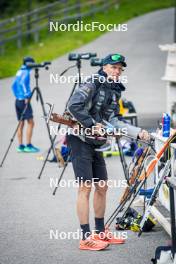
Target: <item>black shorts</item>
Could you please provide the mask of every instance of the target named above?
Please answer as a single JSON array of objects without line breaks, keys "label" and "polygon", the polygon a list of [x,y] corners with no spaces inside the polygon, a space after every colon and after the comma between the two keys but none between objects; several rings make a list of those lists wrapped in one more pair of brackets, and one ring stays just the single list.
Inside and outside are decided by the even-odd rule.
[{"label": "black shorts", "polygon": [[[16,112],[18,121],[19,119],[20,121],[23,112],[26,106],[25,101],[26,100],[20,100],[16,99],[15,104]],[[23,120],[27,120],[33,118],[33,113],[32,108],[30,103],[29,103],[27,108],[22,119]]]},{"label": "black shorts", "polygon": [[68,135],[67,138],[67,143],[71,150],[71,158],[75,176],[76,180],[85,182],[86,181],[90,181],[99,182],[100,180],[105,181],[108,179],[107,174],[106,166],[102,153],[100,152],[95,151],[95,147],[89,144],[84,142],[80,139],[77,137],[72,135]]}]

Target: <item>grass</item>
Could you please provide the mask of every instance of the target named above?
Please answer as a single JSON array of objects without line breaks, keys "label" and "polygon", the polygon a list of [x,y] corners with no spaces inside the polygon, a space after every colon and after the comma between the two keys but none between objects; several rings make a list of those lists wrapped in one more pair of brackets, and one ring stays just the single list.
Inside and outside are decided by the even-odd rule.
[{"label": "grass", "polygon": [[[33,56],[37,62],[54,59],[83,45],[93,40],[106,32],[95,31],[89,32],[81,31],[83,32],[49,32],[45,30],[40,34],[40,43],[33,43],[32,41],[23,43],[23,47],[21,49],[17,49],[14,44],[10,44],[6,47],[6,51],[4,55],[0,55],[0,78],[2,78],[14,75],[17,70],[21,64],[22,58],[27,55]],[[93,21],[99,21],[100,23],[109,24],[109,23],[118,24],[123,23],[134,17],[153,11],[158,9],[167,8],[173,6],[173,0],[157,1],[159,0],[149,0],[145,1],[139,0],[121,0],[120,5],[118,9],[112,8],[105,13],[96,14],[93,18],[89,18],[83,19],[84,23],[89,23]]]}]

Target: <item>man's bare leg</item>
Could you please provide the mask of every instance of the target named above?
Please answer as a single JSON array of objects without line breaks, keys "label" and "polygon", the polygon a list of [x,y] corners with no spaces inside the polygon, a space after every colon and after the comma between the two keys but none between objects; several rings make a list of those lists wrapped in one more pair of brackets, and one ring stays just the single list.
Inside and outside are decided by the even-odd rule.
[{"label": "man's bare leg", "polygon": [[[91,189],[91,184],[84,184],[82,183],[79,187],[78,193],[77,204],[77,212],[80,223],[82,230],[83,234],[83,238],[85,239],[84,234],[85,228],[88,233],[89,233],[90,232],[89,223],[89,200]],[[85,241],[85,244],[89,246],[93,246],[94,244],[94,242],[92,241]],[[86,234],[88,235],[90,234]]]},{"label": "man's bare leg", "polygon": [[19,128],[18,126],[17,134],[19,145],[22,145],[23,143],[23,135],[24,121],[20,121]]},{"label": "man's bare leg", "polygon": [[102,187],[98,184],[100,183],[95,183],[94,201],[94,205],[95,221],[95,225],[97,232],[103,232],[104,230],[104,217],[106,206],[106,195],[108,187],[106,181],[104,181],[102,185]]},{"label": "man's bare leg", "polygon": [[106,182],[104,182],[104,186],[102,187],[98,185],[100,184],[96,183],[95,184],[94,201],[94,209],[95,217],[100,218],[104,217],[106,206],[106,195],[108,187]]},{"label": "man's bare leg", "polygon": [[79,220],[81,225],[89,223],[89,200],[91,189],[91,183],[90,185],[86,184],[87,185],[83,184],[81,185],[83,186],[79,186],[77,202],[77,212]]},{"label": "man's bare leg", "polygon": [[33,118],[27,120],[27,125],[26,138],[27,144],[31,144],[32,135],[33,131],[34,123]]},{"label": "man's bare leg", "polygon": [[[80,224],[82,231],[82,239],[80,242],[80,249],[99,250],[105,249],[109,244],[101,241],[96,241],[91,237],[89,237],[91,233],[90,231],[89,220],[89,200],[91,189],[91,183],[90,185],[83,183],[85,184],[80,185],[79,188],[78,193],[77,208],[77,212],[80,223]],[[86,239],[89,238],[91,239]]]}]

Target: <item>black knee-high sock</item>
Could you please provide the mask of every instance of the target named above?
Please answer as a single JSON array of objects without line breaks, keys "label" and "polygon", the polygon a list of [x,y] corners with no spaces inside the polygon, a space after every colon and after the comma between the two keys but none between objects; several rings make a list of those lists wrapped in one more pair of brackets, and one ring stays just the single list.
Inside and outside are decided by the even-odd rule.
[{"label": "black knee-high sock", "polygon": [[91,234],[90,229],[90,225],[88,224],[83,224],[85,225],[80,225],[82,233],[82,238],[84,241],[87,237],[88,239],[88,236]]},{"label": "black knee-high sock", "polygon": [[103,232],[105,231],[104,222],[104,218],[95,218],[95,223],[96,233],[100,234],[98,233]]}]

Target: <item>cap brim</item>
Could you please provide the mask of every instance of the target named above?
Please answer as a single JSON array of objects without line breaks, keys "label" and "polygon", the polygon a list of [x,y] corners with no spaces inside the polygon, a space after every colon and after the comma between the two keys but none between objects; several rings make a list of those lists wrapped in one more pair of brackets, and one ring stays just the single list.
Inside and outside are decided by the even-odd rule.
[{"label": "cap brim", "polygon": [[112,65],[116,64],[121,63],[123,67],[127,67],[127,66],[126,62],[121,62],[123,61],[119,62],[113,61],[115,62],[108,63]]}]

